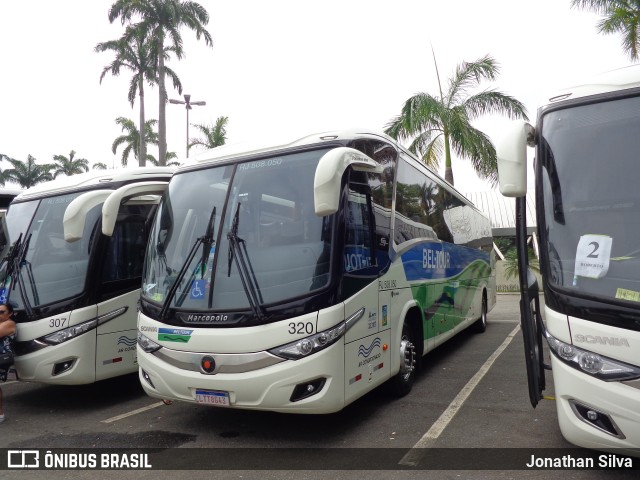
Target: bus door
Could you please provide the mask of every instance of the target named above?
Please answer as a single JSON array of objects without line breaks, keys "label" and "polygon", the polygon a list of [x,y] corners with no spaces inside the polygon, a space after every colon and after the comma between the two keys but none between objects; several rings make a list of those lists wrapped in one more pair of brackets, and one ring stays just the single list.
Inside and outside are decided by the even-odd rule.
[{"label": "bus door", "polygon": [[136,350],[137,305],[144,257],[151,217],[159,200],[159,195],[166,188],[167,182],[147,182],[124,186],[117,190],[104,190],[89,192],[79,197],[66,209],[64,223],[66,241],[73,241],[80,238],[87,212],[102,203],[102,230],[108,239],[102,243],[97,254],[101,260],[87,283],[95,288],[98,325],[96,333],[95,360],[95,379],[99,380],[137,371]]},{"label": "bus door", "polygon": [[[378,234],[384,225],[377,227],[371,190],[367,180],[368,175],[375,177],[375,173],[351,172],[347,205],[345,211],[345,237],[343,259],[343,280],[345,295],[345,314],[347,319],[354,315],[359,316],[345,334],[345,401],[348,402],[388,379],[390,374],[390,328],[389,319],[390,299],[386,297],[381,305],[379,299],[380,292],[379,279],[381,268],[387,266],[384,259],[380,259],[378,254],[380,241]],[[382,243],[388,245],[388,235]],[[389,296],[391,292],[383,292]]]},{"label": "bus door", "polygon": [[108,378],[137,370],[136,344],[137,340],[137,318],[143,263],[151,222],[161,195],[167,188],[169,182],[142,182],[124,186],[115,191],[105,200],[102,211],[102,233],[110,238],[104,255],[101,274],[99,282],[98,313],[99,320],[97,342],[96,365],[96,380]]}]

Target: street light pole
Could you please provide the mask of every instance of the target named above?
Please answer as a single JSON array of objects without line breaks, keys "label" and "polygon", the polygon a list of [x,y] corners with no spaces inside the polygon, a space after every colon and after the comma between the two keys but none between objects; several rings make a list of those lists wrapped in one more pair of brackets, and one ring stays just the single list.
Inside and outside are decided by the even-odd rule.
[{"label": "street light pole", "polygon": [[180,100],[170,99],[168,103],[177,104],[184,104],[186,109],[186,158],[190,157],[189,156],[189,110],[191,110],[193,105],[202,106],[206,105],[206,101],[190,101],[191,96],[188,94],[184,94],[184,101]]}]

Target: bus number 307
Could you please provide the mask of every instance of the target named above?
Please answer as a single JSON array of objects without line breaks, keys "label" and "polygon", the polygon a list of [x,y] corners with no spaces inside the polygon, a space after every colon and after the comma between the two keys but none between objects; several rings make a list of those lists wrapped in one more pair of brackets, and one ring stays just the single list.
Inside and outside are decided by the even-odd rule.
[{"label": "bus number 307", "polygon": [[49,327],[52,328],[60,328],[64,327],[68,325],[68,319],[66,318],[51,318],[53,319],[49,319]]},{"label": "bus number 307", "polygon": [[292,322],[288,324],[289,328],[288,333],[291,334],[312,334],[314,331],[314,326],[312,322]]}]

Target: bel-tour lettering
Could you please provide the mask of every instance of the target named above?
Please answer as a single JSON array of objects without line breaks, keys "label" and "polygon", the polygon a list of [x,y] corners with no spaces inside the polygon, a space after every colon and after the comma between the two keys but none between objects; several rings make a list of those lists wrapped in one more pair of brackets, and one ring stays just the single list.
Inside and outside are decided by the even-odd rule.
[{"label": "bel-tour lettering", "polygon": [[423,269],[443,269],[450,268],[450,253],[448,252],[438,250],[434,250],[427,248],[423,248]]}]

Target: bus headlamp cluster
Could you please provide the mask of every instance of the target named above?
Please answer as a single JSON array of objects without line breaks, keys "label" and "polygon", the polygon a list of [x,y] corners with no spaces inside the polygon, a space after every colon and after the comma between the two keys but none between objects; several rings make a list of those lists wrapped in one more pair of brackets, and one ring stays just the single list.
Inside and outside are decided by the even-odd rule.
[{"label": "bus headlamp cluster", "polygon": [[93,319],[86,322],[66,328],[45,336],[40,340],[50,345],[57,345],[77,337],[97,327],[98,323],[98,319]]},{"label": "bus headlamp cluster", "polygon": [[342,322],[337,326],[332,328],[308,337],[268,350],[272,354],[285,359],[295,360],[306,357],[310,355],[318,352],[337,342],[344,334],[346,330],[346,322]]},{"label": "bus headlamp cluster", "polygon": [[557,358],[566,364],[581,371],[604,381],[620,381],[640,378],[640,368],[621,362],[614,360],[599,354],[582,349],[570,344],[565,343],[552,336],[547,331],[546,336],[551,350]]},{"label": "bus headlamp cluster", "polygon": [[160,345],[138,331],[137,338],[137,342],[141,349],[147,353],[152,353],[160,349],[162,345]]}]

